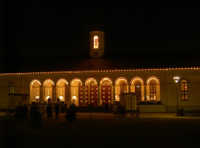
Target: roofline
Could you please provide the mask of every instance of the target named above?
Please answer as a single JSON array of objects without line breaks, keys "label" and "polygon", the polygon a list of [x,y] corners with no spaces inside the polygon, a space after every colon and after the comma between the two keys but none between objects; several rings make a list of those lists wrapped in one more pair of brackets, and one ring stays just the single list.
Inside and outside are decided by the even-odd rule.
[{"label": "roofline", "polygon": [[180,70],[200,70],[200,66],[194,66],[192,67],[183,67],[179,68],[181,67],[173,68],[147,68],[125,69],[106,69],[90,70],[82,70],[66,71],[58,71],[42,72],[25,72],[9,73],[1,73],[0,76],[5,76],[22,75],[35,75],[52,74],[71,73],[69,74],[74,73],[85,73],[92,72],[90,73],[97,72],[125,72],[142,71],[163,71]]}]

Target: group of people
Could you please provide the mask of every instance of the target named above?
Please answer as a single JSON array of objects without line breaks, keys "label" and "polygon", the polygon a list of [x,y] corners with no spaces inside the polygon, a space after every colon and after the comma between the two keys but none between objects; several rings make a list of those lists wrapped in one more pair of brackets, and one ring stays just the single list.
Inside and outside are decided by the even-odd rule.
[{"label": "group of people", "polygon": [[31,123],[32,127],[41,127],[42,125],[42,119],[46,118],[49,119],[59,119],[59,114],[62,113],[66,113],[66,119],[71,122],[76,119],[76,107],[74,103],[71,104],[69,108],[67,108],[66,104],[63,103],[65,102],[61,102],[59,101],[61,100],[57,99],[56,103],[53,103],[51,99],[48,99],[48,100],[47,104],[42,104],[38,102],[32,102],[29,109],[28,105],[24,104],[25,105],[19,105],[16,109],[15,115],[16,119],[29,119],[29,120]]},{"label": "group of people", "polygon": [[65,106],[64,102],[60,102],[60,101],[58,98],[57,101],[54,105],[51,101],[51,99],[48,99],[48,103],[46,107],[47,118],[49,118],[47,119],[53,118],[53,112],[55,112],[55,119],[58,119],[59,115],[60,112],[64,113],[66,109],[66,104]]}]

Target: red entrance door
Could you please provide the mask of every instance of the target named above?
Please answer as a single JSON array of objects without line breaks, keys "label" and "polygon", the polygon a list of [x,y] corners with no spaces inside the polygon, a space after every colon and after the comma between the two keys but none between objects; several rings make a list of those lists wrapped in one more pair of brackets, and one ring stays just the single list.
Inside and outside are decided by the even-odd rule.
[{"label": "red entrance door", "polygon": [[102,85],[101,88],[101,95],[102,103],[103,105],[107,104],[111,104],[112,102],[112,87],[108,85]]},{"label": "red entrance door", "polygon": [[90,86],[90,88],[87,86],[83,87],[85,86],[79,86],[79,106],[88,106],[88,104],[90,104],[94,106],[97,106],[98,98],[98,86]]},{"label": "red entrance door", "polygon": [[98,98],[98,86],[96,85],[92,85],[94,86],[90,86],[89,95],[90,93],[90,104],[93,106],[97,106]]},{"label": "red entrance door", "polygon": [[83,86],[79,86],[79,106],[85,107],[83,106],[88,106],[88,102],[89,104],[88,99],[88,94],[86,93],[87,89],[87,88]]}]

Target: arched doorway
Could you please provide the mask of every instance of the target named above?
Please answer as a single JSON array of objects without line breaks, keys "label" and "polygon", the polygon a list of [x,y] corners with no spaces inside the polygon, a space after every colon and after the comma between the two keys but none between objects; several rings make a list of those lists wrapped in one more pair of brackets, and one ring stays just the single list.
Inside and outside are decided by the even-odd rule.
[{"label": "arched doorway", "polygon": [[31,80],[30,87],[30,103],[35,102],[40,102],[41,100],[40,90],[41,88],[41,84],[39,80],[33,80],[32,82]]},{"label": "arched doorway", "polygon": [[51,99],[52,102],[53,98],[53,86],[55,86],[54,82],[50,79],[48,79],[44,81],[43,86],[43,91],[44,95],[43,98],[44,96],[44,101],[48,101],[48,99]]},{"label": "arched doorway", "polygon": [[84,91],[83,87],[82,82],[81,80],[76,78],[77,79],[73,79],[71,82],[71,102],[75,103],[75,105],[79,106],[80,102],[80,100],[84,99],[84,94],[83,90]]},{"label": "arched doorway", "polygon": [[104,105],[107,104],[112,104],[113,102],[113,89],[112,82],[110,78],[103,78],[100,82],[100,93],[101,91],[100,96],[100,104]]},{"label": "arched doorway", "polygon": [[61,79],[57,81],[56,86],[56,98],[60,100],[62,102],[66,102],[66,97],[68,92],[67,91],[68,82],[64,79]]},{"label": "arched doorway", "polygon": [[140,77],[136,77],[131,80],[131,84],[130,91],[134,93],[135,93],[138,104],[140,101],[144,101],[144,82]]},{"label": "arched doorway", "polygon": [[115,83],[115,99],[116,101],[120,101],[120,94],[124,93],[128,93],[128,83],[126,79],[121,77],[122,78],[118,78]]},{"label": "arched doorway", "polygon": [[93,106],[97,106],[98,100],[98,85],[96,79],[92,78],[90,78],[86,80],[85,85],[85,99],[88,99],[88,103]]}]

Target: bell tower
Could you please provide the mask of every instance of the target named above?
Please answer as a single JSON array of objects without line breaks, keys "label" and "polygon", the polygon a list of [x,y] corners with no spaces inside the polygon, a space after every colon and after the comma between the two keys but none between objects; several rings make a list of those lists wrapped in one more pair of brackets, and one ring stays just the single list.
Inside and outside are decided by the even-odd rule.
[{"label": "bell tower", "polygon": [[99,58],[103,56],[104,54],[104,32],[100,29],[92,29],[89,33],[90,50],[90,57],[95,58]]}]

